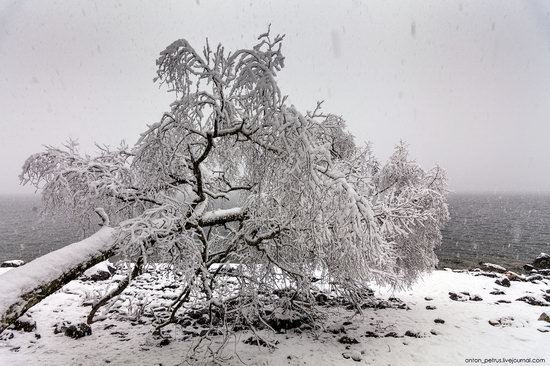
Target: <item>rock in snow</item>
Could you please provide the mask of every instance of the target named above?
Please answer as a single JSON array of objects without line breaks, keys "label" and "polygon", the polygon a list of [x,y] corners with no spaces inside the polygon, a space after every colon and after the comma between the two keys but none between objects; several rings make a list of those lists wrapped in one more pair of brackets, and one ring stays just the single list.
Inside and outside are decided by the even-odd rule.
[{"label": "rock in snow", "polygon": [[334,334],[346,333],[344,326],[341,324],[331,324],[326,328],[326,332]]},{"label": "rock in snow", "polygon": [[462,294],[458,294],[453,292],[449,292],[449,298],[454,301],[467,301],[468,299],[467,297]]},{"label": "rock in snow", "polygon": [[342,344],[357,344],[359,343],[357,339],[346,335],[338,339],[338,342]]},{"label": "rock in snow", "polygon": [[343,358],[348,359],[352,358],[351,359],[357,362],[359,362],[362,360],[362,356],[361,352],[357,351],[352,351],[354,352],[346,352],[342,353]]},{"label": "rock in snow", "polygon": [[26,263],[22,260],[10,260],[3,262],[0,266],[2,268],[18,267],[23,265]]},{"label": "rock in snow", "polygon": [[550,317],[547,313],[543,312],[538,319],[539,321],[543,321],[548,322],[550,323]]},{"label": "rock in snow", "polygon": [[[547,357],[549,351],[544,347],[550,333],[550,323],[543,320],[537,321],[543,311],[550,315],[547,309],[528,305],[519,301],[495,304],[499,297],[492,297],[494,279],[469,273],[434,271],[409,290],[395,290],[391,288],[376,288],[376,295],[390,303],[393,295],[408,301],[413,311],[390,308],[383,310],[369,309],[360,314],[345,310],[345,305],[322,307],[326,318],[321,323],[336,334],[316,332],[321,328],[314,327],[311,333],[287,332],[275,333],[267,329],[257,329],[259,337],[278,347],[261,348],[263,342],[253,337],[248,344],[242,342],[254,334],[237,331],[237,342],[227,348],[228,356],[236,347],[236,352],[250,364],[351,365],[358,364],[381,365],[434,366],[462,364],[466,358],[496,353],[505,357],[518,357]],[[171,301],[162,299],[159,294],[176,290],[166,286],[173,279],[152,273],[141,275],[121,296],[117,306],[108,318],[94,327],[92,336],[85,336],[75,341],[64,336],[78,333],[78,325],[90,310],[81,304],[91,291],[104,291],[112,286],[118,276],[99,282],[75,280],[66,286],[80,291],[59,291],[31,309],[32,316],[42,337],[37,341],[34,332],[8,330],[2,334],[0,353],[0,365],[53,365],[102,363],[119,364],[169,365],[184,360],[194,341],[186,332],[170,332],[170,345],[158,348],[160,339],[151,335],[154,319],[152,315],[162,317]],[[506,301],[528,296],[541,300],[549,286],[543,283],[515,282],[500,299]],[[148,294],[157,294],[159,301],[147,305],[142,319],[145,323],[125,321],[126,302]],[[202,308],[188,308],[186,312],[199,319],[203,318]],[[466,298],[465,302],[450,301],[447,293],[455,288],[457,297]],[[342,344],[337,341],[345,335],[361,344]],[[224,337],[211,333],[208,337],[216,343]],[[478,293],[485,300],[477,302],[468,299]],[[200,334],[205,328],[194,329],[190,324],[185,329]],[[232,366],[242,365],[235,356],[227,365]],[[445,324],[433,324],[436,318],[445,320]],[[438,310],[426,311],[426,305],[435,306]],[[53,334],[52,327],[57,323],[59,334]],[[525,340],[518,349],[518,337]],[[425,296],[430,296],[434,299],[426,303]],[[298,329],[312,328],[308,323]],[[285,358],[292,353],[290,362]]]},{"label": "rock in snow", "polygon": [[540,300],[539,300],[532,296],[523,296],[515,300],[518,301],[522,301],[531,305],[536,306],[548,306],[550,305],[546,303]]},{"label": "rock in snow", "polygon": [[108,279],[115,274],[116,270],[114,265],[108,261],[104,261],[92,267],[85,271],[82,278],[83,280],[98,281],[103,281]]},{"label": "rock in snow", "polygon": [[506,268],[503,267],[499,265],[490,263],[480,262],[480,266],[486,270],[492,272],[504,273],[507,271]]},{"label": "rock in snow", "polygon": [[541,269],[550,269],[550,255],[546,253],[541,253],[533,262],[532,264],[534,268]]},{"label": "rock in snow", "polygon": [[469,299],[471,300],[469,301],[481,301],[484,299],[480,298],[482,297],[476,294],[472,294],[474,295],[470,295]]},{"label": "rock in snow", "polygon": [[509,279],[507,278],[501,278],[503,279],[498,279],[494,282],[497,284],[504,287],[510,287],[511,284]]},{"label": "rock in snow", "polygon": [[75,339],[81,338],[85,336],[88,336],[92,334],[92,330],[91,327],[84,323],[80,323],[76,325],[71,325],[64,330],[64,335]]},{"label": "rock in snow", "polygon": [[508,271],[503,274],[511,281],[519,281],[523,282],[527,279],[525,277],[517,273],[510,271]]},{"label": "rock in snow", "polygon": [[514,318],[510,316],[506,317],[504,317],[497,319],[492,319],[488,321],[490,325],[494,326],[507,327],[511,326],[514,320]]},{"label": "rock in snow", "polygon": [[35,330],[36,330],[36,322],[27,314],[25,314],[17,319],[14,323],[13,326],[14,329],[26,332],[31,332]]}]

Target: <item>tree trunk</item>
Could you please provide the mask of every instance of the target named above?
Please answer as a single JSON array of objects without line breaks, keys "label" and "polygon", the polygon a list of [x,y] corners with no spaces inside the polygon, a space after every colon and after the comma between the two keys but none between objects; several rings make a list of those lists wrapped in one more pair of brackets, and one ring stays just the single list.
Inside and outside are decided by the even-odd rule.
[{"label": "tree trunk", "polygon": [[15,268],[5,273],[0,276],[0,333],[3,331],[30,308],[72,280],[77,278],[85,271],[94,265],[107,259],[115,254],[116,234],[116,229],[105,227],[86,239],[40,257],[20,267]]}]

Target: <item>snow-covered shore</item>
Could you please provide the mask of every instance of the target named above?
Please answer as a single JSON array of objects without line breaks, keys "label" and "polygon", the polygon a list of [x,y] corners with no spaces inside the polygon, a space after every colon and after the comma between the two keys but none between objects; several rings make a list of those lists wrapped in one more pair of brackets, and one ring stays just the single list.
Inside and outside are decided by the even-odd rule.
[{"label": "snow-covered shore", "polygon": [[[532,305],[515,299],[530,296],[549,306],[550,279],[545,278],[532,282],[512,281],[510,288],[495,284],[495,278],[487,277],[475,272],[434,271],[419,281],[410,289],[398,292],[383,288],[376,289],[376,295],[391,302],[395,296],[405,303],[409,310],[392,307],[367,308],[361,315],[342,307],[320,306],[325,318],[323,326],[318,329],[290,330],[282,334],[264,333],[266,338],[278,343],[275,350],[245,344],[243,340],[250,336],[246,333],[237,333],[226,348],[220,363],[230,365],[316,365],[366,364],[371,365],[461,365],[478,360],[507,358],[512,359],[544,359],[550,363],[550,323],[538,319],[542,312],[550,313],[550,307]],[[72,324],[83,322],[90,309],[86,304],[95,292],[104,292],[107,287],[113,285],[113,280],[95,282],[74,281],[30,310],[29,315],[36,321],[37,329],[32,332],[13,331],[4,333],[0,342],[0,365],[7,365],[177,365],[183,362],[197,338],[186,338],[178,327],[173,328],[174,340],[162,346],[152,335],[151,319],[138,317],[145,307],[155,307],[171,301],[177,292],[166,278],[145,274],[131,287],[127,289],[119,302],[126,303],[114,313],[135,312],[136,321],[118,320],[114,317],[93,324],[93,334],[76,340],[53,332],[53,326],[69,320]],[[221,340],[222,336],[213,336],[208,341],[212,350]],[[450,299],[449,291],[457,294],[457,301]],[[156,293],[156,302],[149,302]],[[515,361],[516,365],[529,363]]]}]

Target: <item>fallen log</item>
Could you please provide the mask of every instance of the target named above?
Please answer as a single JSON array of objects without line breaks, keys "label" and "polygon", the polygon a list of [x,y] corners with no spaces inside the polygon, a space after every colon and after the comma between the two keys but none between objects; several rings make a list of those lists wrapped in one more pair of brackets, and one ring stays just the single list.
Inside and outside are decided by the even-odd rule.
[{"label": "fallen log", "polygon": [[107,259],[115,254],[116,230],[105,225],[98,232],[83,240],[42,256],[22,266],[13,269],[0,276],[0,334],[30,308],[72,280],[77,278],[90,267]]},{"label": "fallen log", "polygon": [[[76,279],[89,268],[109,258],[115,254],[116,234],[117,230],[108,226],[109,218],[102,208],[97,208],[96,212],[101,218],[103,227],[93,235],[81,241],[47,254],[19,267],[0,275],[0,334],[12,324],[30,308],[72,280]],[[200,226],[210,226],[225,222],[229,222],[241,219],[246,214],[239,208],[232,208],[206,212],[199,220]]]}]

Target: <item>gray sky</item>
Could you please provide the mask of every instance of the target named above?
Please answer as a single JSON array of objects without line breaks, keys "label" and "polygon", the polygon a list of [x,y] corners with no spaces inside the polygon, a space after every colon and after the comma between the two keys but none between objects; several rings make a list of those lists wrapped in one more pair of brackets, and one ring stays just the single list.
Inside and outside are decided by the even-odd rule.
[{"label": "gray sky", "polygon": [[43,144],[58,145],[70,138],[77,138],[85,149],[91,149],[93,142],[115,145],[122,139],[133,144],[146,124],[156,122],[173,98],[153,83],[156,56],[174,39],[185,38],[201,49],[207,36],[212,44],[222,42],[228,49],[249,47],[271,22],[273,32],[286,34],[284,49],[287,66],[279,75],[281,89],[297,107],[304,111],[311,109],[317,100],[325,100],[324,111],[342,115],[359,141],[373,141],[376,156],[385,159],[400,139],[408,141],[413,156],[425,168],[438,164],[447,169],[451,188],[456,191],[550,191],[550,2],[546,1],[331,1],[175,1],[171,2],[103,1],[0,1],[0,193],[25,193],[33,190],[19,186],[17,175],[26,157],[41,150]]}]

